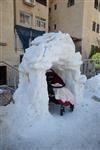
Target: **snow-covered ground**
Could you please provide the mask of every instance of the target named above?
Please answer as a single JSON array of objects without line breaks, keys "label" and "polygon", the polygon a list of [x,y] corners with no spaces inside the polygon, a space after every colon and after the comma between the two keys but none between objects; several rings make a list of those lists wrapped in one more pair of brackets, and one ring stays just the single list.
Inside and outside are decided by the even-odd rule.
[{"label": "snow-covered ground", "polygon": [[[11,103],[5,107],[3,106],[0,107],[0,150],[99,150],[100,148],[100,75],[94,77],[87,81],[85,88],[84,96],[83,98],[84,85],[86,80],[85,76],[82,76],[80,70],[80,66],[82,63],[81,59],[81,55],[75,51],[75,46],[70,36],[66,34],[60,32],[58,33],[47,33],[42,36],[37,38],[32,42],[32,46],[29,47],[24,55],[22,62],[19,67],[19,85],[14,95],[15,104]],[[45,75],[48,69],[53,68],[61,77],[63,79],[66,86],[73,94],[76,100],[75,108],[74,112],[69,112],[67,108],[63,116],[59,116],[59,106],[52,104],[49,105],[50,114],[48,108],[48,100],[49,102],[47,87],[46,77]]]},{"label": "snow-covered ground", "polygon": [[[76,104],[74,112],[70,112],[66,109],[64,116],[60,116],[59,113],[59,108],[57,105],[51,104],[50,107],[50,111],[52,115],[47,118],[43,120],[34,120],[34,123],[29,125],[28,128],[26,124],[26,129],[25,131],[25,126],[20,128],[23,130],[23,136],[20,136],[18,128],[16,124],[16,132],[12,132],[15,126],[14,121],[13,119],[13,123],[12,126],[9,131],[10,122],[6,122],[7,116],[7,112],[4,107],[0,108],[3,111],[0,111],[0,150],[100,150],[100,100],[99,102],[100,96],[100,75],[99,75],[92,78],[86,82],[86,86],[84,95],[84,99],[82,102],[81,100]],[[92,96],[93,96],[95,95],[99,98],[98,101],[93,99]]]}]

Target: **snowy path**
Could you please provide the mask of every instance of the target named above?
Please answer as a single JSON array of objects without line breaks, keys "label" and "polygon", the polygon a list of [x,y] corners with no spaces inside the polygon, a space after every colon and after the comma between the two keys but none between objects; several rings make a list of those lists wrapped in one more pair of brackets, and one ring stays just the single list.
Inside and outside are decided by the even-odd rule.
[{"label": "snowy path", "polygon": [[[100,103],[95,101],[94,100],[89,97],[91,97],[91,93],[86,93],[84,98],[84,102],[80,102],[76,107],[73,113],[67,111],[64,115],[65,116],[59,116],[59,111],[58,106],[56,106],[52,105],[52,110],[54,106],[57,110],[55,112],[51,110],[52,115],[53,113],[53,119],[51,116],[51,119],[44,121],[39,122],[39,121],[33,125],[29,126],[29,131],[26,131],[27,135],[23,137],[21,137],[16,134],[18,136],[14,137],[10,137],[10,131],[7,131],[7,126],[2,126],[2,130],[0,134],[2,134],[3,135],[0,143],[0,150],[100,150]],[[5,134],[2,132],[5,131]],[[0,123],[2,125],[1,122]]]}]

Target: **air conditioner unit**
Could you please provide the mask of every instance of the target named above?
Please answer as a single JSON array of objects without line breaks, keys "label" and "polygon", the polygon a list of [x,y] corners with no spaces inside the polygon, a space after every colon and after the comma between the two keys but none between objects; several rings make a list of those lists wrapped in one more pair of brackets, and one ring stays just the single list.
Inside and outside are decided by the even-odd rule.
[{"label": "air conditioner unit", "polygon": [[24,2],[30,5],[35,5],[35,0],[24,0]]}]

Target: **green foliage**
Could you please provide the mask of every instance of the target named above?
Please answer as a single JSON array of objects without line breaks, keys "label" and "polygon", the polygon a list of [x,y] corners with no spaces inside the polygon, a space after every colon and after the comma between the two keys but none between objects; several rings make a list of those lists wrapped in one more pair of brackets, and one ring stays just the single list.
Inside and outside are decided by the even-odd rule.
[{"label": "green foliage", "polygon": [[93,59],[100,59],[100,53],[97,53],[93,55],[92,58]]},{"label": "green foliage", "polygon": [[100,47],[96,47],[96,49],[91,51],[89,58],[90,58],[97,53],[100,53]]},{"label": "green foliage", "polygon": [[95,69],[100,69],[100,53],[95,53],[97,54],[92,55],[91,59],[95,61],[95,65],[97,65],[95,67],[97,68]]}]

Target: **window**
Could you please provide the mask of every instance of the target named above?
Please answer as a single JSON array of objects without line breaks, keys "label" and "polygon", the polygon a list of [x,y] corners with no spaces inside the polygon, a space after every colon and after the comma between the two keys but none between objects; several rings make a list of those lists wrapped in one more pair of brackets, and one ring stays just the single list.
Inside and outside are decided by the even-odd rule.
[{"label": "window", "polygon": [[68,0],[67,6],[70,7],[74,5],[75,4],[75,0]]},{"label": "window", "polygon": [[98,9],[98,0],[94,0],[94,8],[97,9]]},{"label": "window", "polygon": [[93,45],[91,45],[91,51],[95,51],[95,46]]},{"label": "window", "polygon": [[98,9],[100,12],[100,3],[99,1]]},{"label": "window", "polygon": [[25,3],[29,5],[33,5],[35,2],[35,0],[24,0]]},{"label": "window", "polygon": [[47,4],[47,0],[36,0],[37,2],[41,4],[46,6]]},{"label": "window", "polygon": [[93,22],[92,28],[92,32],[93,30],[95,33],[96,27],[96,22]]},{"label": "window", "polygon": [[51,30],[49,25],[49,32]]},{"label": "window", "polygon": [[51,13],[51,8],[49,6],[49,13]]},{"label": "window", "polygon": [[57,4],[55,4],[54,7],[55,11],[57,8]]},{"label": "window", "polygon": [[90,57],[97,52],[100,52],[99,49],[99,47],[94,45],[91,45],[91,50]]},{"label": "window", "polygon": [[98,46],[92,45],[91,45],[91,51],[96,52],[98,48]]},{"label": "window", "polygon": [[32,25],[32,15],[25,12],[20,12],[20,22],[28,25]]},{"label": "window", "polygon": [[92,31],[99,33],[100,27],[100,25],[98,24],[95,23],[97,22],[93,22],[92,29]]},{"label": "window", "polygon": [[45,28],[46,26],[46,19],[36,16],[35,19],[36,17],[35,23],[36,27],[40,27]]},{"label": "window", "polygon": [[7,43],[1,42],[0,41],[0,46],[7,46]]},{"label": "window", "polygon": [[99,33],[99,31],[100,25],[98,23],[97,26],[97,31],[95,32]]},{"label": "window", "polygon": [[54,25],[54,30],[56,30],[56,26],[57,27],[55,23]]}]

